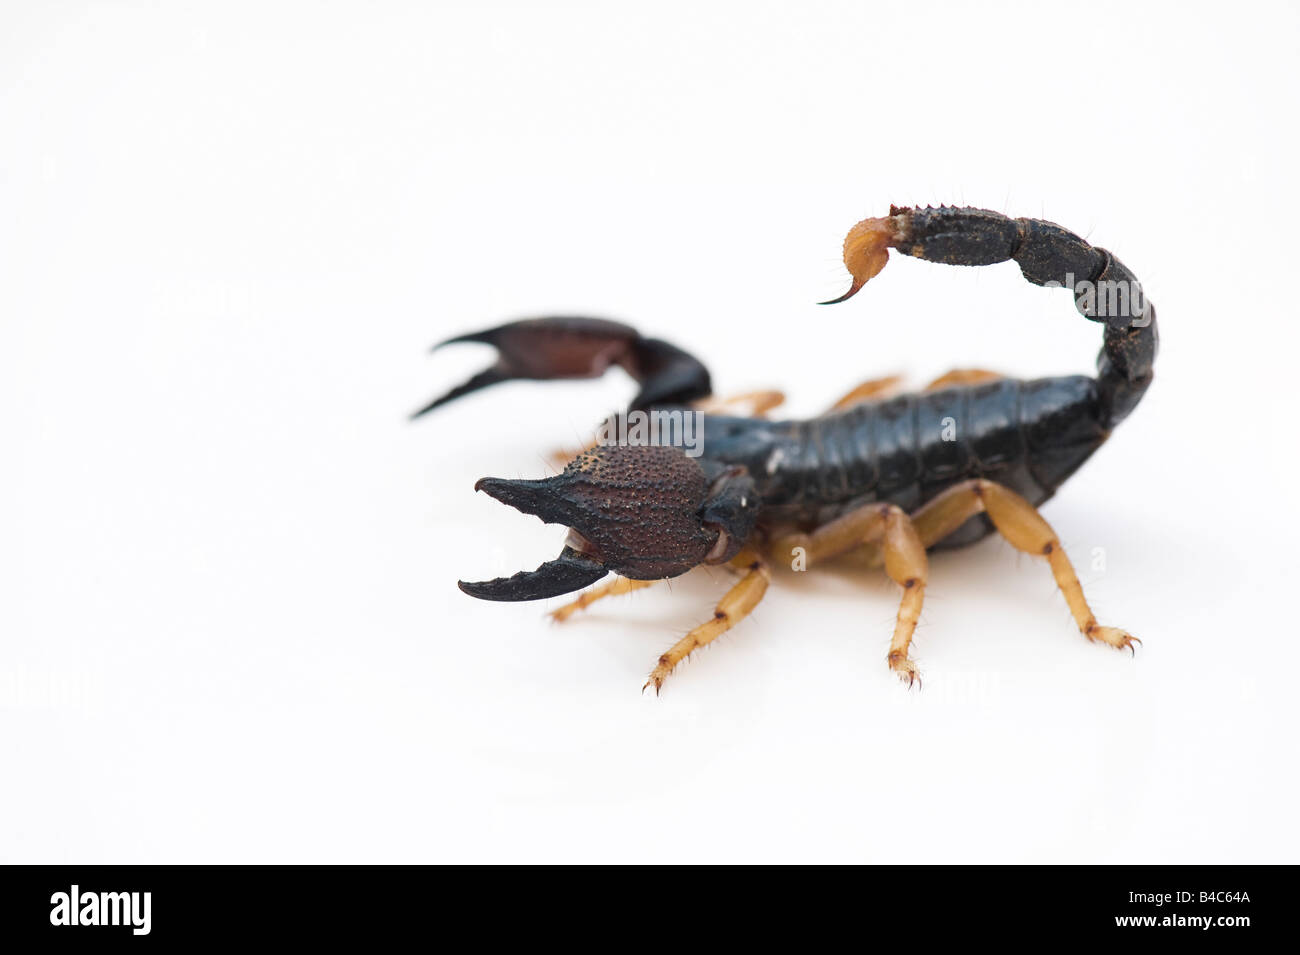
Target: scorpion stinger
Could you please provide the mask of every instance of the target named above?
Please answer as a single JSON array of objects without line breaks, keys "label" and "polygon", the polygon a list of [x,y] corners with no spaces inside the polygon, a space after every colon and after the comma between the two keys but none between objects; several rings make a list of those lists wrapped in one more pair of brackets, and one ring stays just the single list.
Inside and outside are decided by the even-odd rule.
[{"label": "scorpion stinger", "polygon": [[1077,310],[1089,320],[1105,323],[1103,347],[1097,358],[1097,397],[1101,404],[1100,422],[1107,431],[1130,414],[1152,381],[1158,338],[1155,309],[1146,298],[1133,273],[1116,256],[1052,222],[1027,218],[1013,219],[991,210],[951,207],[900,208],[892,205],[888,216],[864,219],[852,228],[844,241],[843,260],[853,280],[850,289],[841,297],[821,304],[836,304],[850,298],[883,269],[891,248],[916,258],[947,265],[982,266],[1015,260],[1026,280],[1035,285],[1069,289],[1074,295]]},{"label": "scorpion stinger", "polygon": [[633,328],[613,321],[580,317],[550,317],[523,320],[449,339],[435,346],[435,350],[449,344],[472,342],[494,345],[499,353],[496,363],[411,414],[415,419],[455,399],[497,383],[514,380],[542,380],[599,378],[612,364],[624,368],[642,387],[628,408],[640,411],[664,403],[683,404],[711,395],[710,375],[702,362],[677,347],[661,340],[644,338]]}]

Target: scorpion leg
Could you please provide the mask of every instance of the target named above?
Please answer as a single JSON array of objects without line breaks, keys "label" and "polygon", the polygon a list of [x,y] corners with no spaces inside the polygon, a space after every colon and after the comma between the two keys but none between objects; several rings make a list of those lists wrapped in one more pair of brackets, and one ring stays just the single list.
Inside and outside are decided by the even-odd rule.
[{"label": "scorpion leg", "polygon": [[928,392],[937,391],[948,387],[978,384],[1001,379],[1007,377],[1001,373],[983,369],[953,369],[926,385],[923,391]]},{"label": "scorpion leg", "polygon": [[829,410],[834,411],[843,410],[872,399],[886,397],[896,392],[903,381],[903,375],[892,375],[885,377],[869,380],[858,385],[845,394],[834,403]]},{"label": "scorpion leg", "polygon": [[922,608],[928,577],[928,561],[923,542],[911,519],[897,505],[873,503],[846,514],[807,534],[790,535],[774,541],[773,552],[785,559],[792,556],[794,547],[802,547],[807,566],[845,553],[863,545],[878,545],[883,553],[885,571],[903,590],[887,658],[890,668],[910,686],[919,681],[919,671],[909,656],[909,648]]},{"label": "scorpion leg", "polygon": [[776,390],[763,390],[728,396],[724,398],[716,397],[705,398],[693,404],[695,409],[710,414],[729,414],[737,411],[746,417],[764,417],[767,412],[783,404],[786,398],[783,392]]},{"label": "scorpion leg", "polygon": [[[836,411],[847,409],[868,401],[889,397],[896,393],[904,380],[902,375],[892,375],[866,381],[853,388],[834,403],[829,410]],[[928,384],[923,390],[927,392],[960,385],[976,384],[1004,378],[1002,373],[981,369],[953,369]]]},{"label": "scorpion leg", "polygon": [[678,664],[697,648],[707,645],[751,613],[765,594],[770,582],[770,568],[757,551],[745,547],[730,562],[731,566],[745,570],[745,574],[718,602],[712,619],[690,631],[659,658],[642,690],[653,685],[657,696],[665,680]]},{"label": "scorpion leg", "polygon": [[550,612],[553,622],[562,622],[577,612],[586,608],[596,601],[607,597],[625,594],[648,587],[660,582],[660,580],[641,580],[622,577],[617,577],[613,580],[599,585],[581,594],[574,600]]},{"label": "scorpion leg", "polygon": [[986,513],[1005,540],[1022,552],[1046,558],[1056,581],[1082,634],[1091,641],[1101,642],[1117,649],[1134,649],[1132,644],[1142,642],[1122,629],[1099,625],[1084,596],[1080,581],[1055,532],[1031,504],[1015,492],[988,480],[976,479],[955,485],[941,493],[913,514],[912,519],[924,545],[930,547],[979,513]]}]

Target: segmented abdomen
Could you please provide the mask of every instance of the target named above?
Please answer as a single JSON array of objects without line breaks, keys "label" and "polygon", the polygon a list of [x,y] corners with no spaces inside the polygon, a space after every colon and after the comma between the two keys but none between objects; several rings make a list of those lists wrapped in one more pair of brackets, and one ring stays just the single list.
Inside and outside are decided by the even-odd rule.
[{"label": "segmented abdomen", "polygon": [[1025,381],[1008,379],[873,402],[812,420],[784,422],[708,418],[703,453],[712,459],[745,464],[758,481],[765,505],[765,520],[818,524],[865,502],[884,500],[911,511],[951,485],[979,476],[1000,482],[1039,505],[1106,440],[1095,380],[1081,375]]}]

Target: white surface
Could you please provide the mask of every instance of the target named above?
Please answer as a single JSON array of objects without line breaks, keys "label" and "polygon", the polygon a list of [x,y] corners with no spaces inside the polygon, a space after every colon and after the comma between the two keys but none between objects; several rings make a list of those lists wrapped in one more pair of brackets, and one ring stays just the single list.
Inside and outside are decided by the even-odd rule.
[{"label": "white surface", "polygon": [[[1291,5],[1093,4],[1084,9],[831,5],[570,5],[5,3],[0,21],[0,295],[4,444],[0,621],[0,860],[54,862],[344,860],[1296,861],[1295,358],[1297,11]],[[541,606],[477,603],[454,586],[553,557],[563,533],[471,492],[476,477],[543,475],[546,450],[571,443],[632,392],[628,380],[500,387],[411,427],[404,414],[486,363],[485,348],[425,354],[432,341],[515,317],[566,311],[621,318],[703,355],[721,392],[784,386],[794,413],[814,413],[859,379],[900,370],[920,381],[958,364],[1033,376],[1089,370],[1101,336],[1062,296],[1027,286],[1012,265],[964,271],[898,259],[850,305],[815,307],[848,285],[837,258],[844,231],[892,203],[966,203],[1057,220],[1124,258],[1159,307],[1163,344],[1154,387],[1132,418],[1045,510],[1082,572],[1097,613],[1146,641],[1134,661],[1080,639],[1044,567],[997,541],[937,558],[915,653],[927,684],[909,695],[883,664],[897,596],[883,577],[784,574],[756,615],[672,676],[661,699],[638,692],[657,654],[708,613],[725,580],[704,572],[550,627]]]}]

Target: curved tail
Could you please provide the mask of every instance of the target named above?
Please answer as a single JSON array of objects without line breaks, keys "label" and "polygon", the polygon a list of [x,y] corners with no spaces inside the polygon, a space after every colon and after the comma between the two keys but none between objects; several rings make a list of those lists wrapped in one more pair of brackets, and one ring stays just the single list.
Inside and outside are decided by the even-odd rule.
[{"label": "curved tail", "polygon": [[1108,430],[1129,414],[1151,383],[1158,339],[1155,311],[1131,271],[1109,251],[1094,247],[1073,233],[1051,222],[1025,218],[1014,219],[990,210],[941,206],[921,208],[891,208],[889,216],[864,220],[853,227],[845,240],[844,261],[854,280],[848,292],[833,302],[846,301],[884,267],[890,247],[921,259],[945,264],[975,266],[1015,260],[1026,280],[1036,285],[1072,289],[1078,311],[1091,320],[1105,323],[1103,346],[1097,358],[1099,394],[1103,405],[1103,424]]}]

